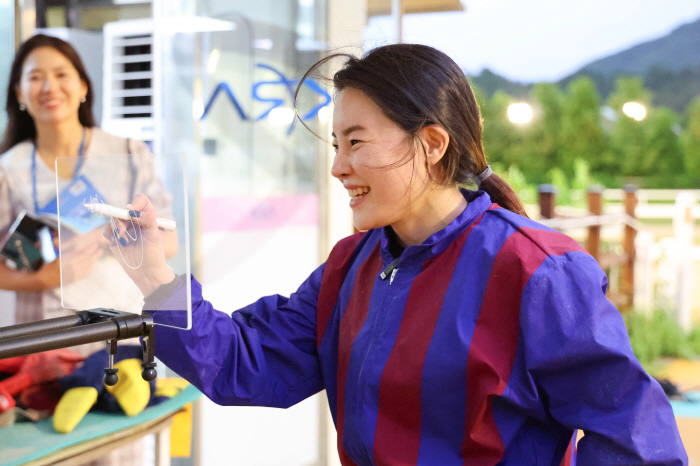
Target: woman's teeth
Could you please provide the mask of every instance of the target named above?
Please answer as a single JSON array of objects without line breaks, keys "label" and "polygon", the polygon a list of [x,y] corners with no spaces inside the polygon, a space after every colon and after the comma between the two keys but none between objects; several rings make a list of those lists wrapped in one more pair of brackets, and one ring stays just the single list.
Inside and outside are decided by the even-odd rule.
[{"label": "woman's teeth", "polygon": [[359,187],[361,188],[349,189],[348,192],[349,196],[354,200],[364,196],[365,195],[370,191],[370,187]]}]

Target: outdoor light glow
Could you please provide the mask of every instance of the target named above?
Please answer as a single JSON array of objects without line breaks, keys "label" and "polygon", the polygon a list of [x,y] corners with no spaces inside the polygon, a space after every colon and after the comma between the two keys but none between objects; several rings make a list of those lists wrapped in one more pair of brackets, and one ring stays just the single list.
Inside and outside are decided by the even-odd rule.
[{"label": "outdoor light glow", "polygon": [[320,123],[324,124],[328,123],[329,119],[330,119],[331,111],[330,106],[325,106],[318,111],[318,118]]},{"label": "outdoor light glow", "polygon": [[508,116],[509,120],[513,123],[522,124],[527,123],[531,121],[533,117],[533,112],[532,108],[529,104],[525,103],[518,103],[512,104],[508,107]]},{"label": "outdoor light glow", "polygon": [[645,117],[647,112],[645,108],[642,104],[635,102],[628,102],[623,105],[622,110],[624,114],[633,119],[637,121],[642,121]]},{"label": "outdoor light glow", "polygon": [[220,57],[220,53],[218,49],[215,49],[211,51],[211,52],[207,62],[207,71],[209,74],[213,74],[215,70],[218,63],[218,61]]},{"label": "outdoor light glow", "polygon": [[269,120],[272,125],[278,126],[282,126],[291,124],[295,117],[294,109],[289,108],[279,107],[271,110],[268,116]]}]

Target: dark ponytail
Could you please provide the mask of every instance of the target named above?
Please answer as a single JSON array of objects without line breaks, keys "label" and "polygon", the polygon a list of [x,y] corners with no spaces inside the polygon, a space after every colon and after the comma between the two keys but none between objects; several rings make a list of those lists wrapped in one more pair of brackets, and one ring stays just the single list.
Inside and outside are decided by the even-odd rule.
[{"label": "dark ponytail", "polygon": [[509,184],[502,178],[496,174],[494,172],[480,184],[479,188],[489,194],[491,200],[506,209],[523,216],[528,217],[526,213],[522,202]]},{"label": "dark ponytail", "polygon": [[[393,44],[374,49],[360,59],[348,54],[334,54],[319,61],[305,74],[297,88],[295,99],[305,79],[330,60],[341,57],[347,60],[344,66],[333,76],[333,85],[336,91],[349,87],[362,91],[379,106],[387,117],[408,132],[413,142],[417,140],[419,130],[428,125],[437,124],[444,128],[450,136],[450,143],[441,161],[442,167],[441,176],[435,182],[442,184],[464,184],[487,168],[487,162],[482,141],[483,128],[480,110],[473,93],[464,74],[457,64],[445,54],[431,47],[414,44]],[[499,175],[493,174],[481,183],[480,188],[502,207],[527,217],[522,203],[511,187]],[[417,143],[413,147],[423,147]]]}]

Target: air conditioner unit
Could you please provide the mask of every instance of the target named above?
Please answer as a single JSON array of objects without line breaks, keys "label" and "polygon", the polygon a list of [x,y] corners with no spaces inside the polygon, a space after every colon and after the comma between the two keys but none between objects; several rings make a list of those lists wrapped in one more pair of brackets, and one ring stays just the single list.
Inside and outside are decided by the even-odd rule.
[{"label": "air conditioner unit", "polygon": [[153,19],[137,19],[106,23],[103,28],[104,42],[103,73],[103,108],[102,127],[105,131],[119,136],[146,141],[152,149],[155,145],[156,121],[154,108],[157,74],[154,47]]}]

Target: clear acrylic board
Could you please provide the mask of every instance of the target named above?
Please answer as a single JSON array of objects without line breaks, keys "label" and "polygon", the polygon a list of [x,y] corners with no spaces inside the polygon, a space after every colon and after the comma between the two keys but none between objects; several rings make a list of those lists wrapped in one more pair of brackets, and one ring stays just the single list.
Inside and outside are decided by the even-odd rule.
[{"label": "clear acrylic board", "polygon": [[[60,295],[63,307],[76,310],[103,308],[134,313],[159,311],[153,317],[156,324],[188,329],[191,325],[191,303],[188,205],[187,200],[187,178],[185,160],[183,154],[169,154],[156,166],[151,154],[83,156],[56,158],[56,203],[49,203],[37,216],[49,223],[56,221],[58,251],[61,273]],[[155,288],[154,284],[174,276],[175,280],[160,288]]]}]

